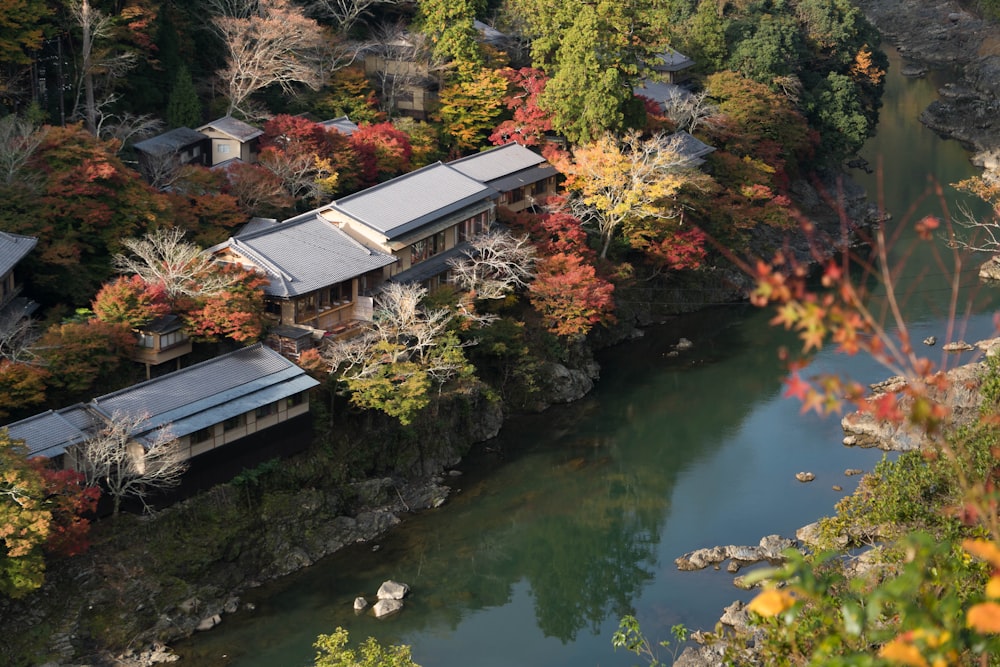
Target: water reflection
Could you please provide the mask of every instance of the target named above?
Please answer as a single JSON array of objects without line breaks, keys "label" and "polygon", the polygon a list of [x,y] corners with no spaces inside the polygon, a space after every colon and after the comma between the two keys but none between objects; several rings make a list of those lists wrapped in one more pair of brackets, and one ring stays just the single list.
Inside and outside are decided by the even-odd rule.
[{"label": "water reflection", "polygon": [[[627,654],[613,652],[609,639],[622,613],[636,613],[651,637],[666,637],[675,622],[702,629],[713,626],[725,604],[748,595],[733,588],[726,572],[678,573],[672,560],[680,554],[704,546],[753,543],[768,533],[793,534],[796,528],[828,513],[857,480],[843,476],[845,468],[871,468],[881,454],[844,448],[838,419],[799,414],[799,405],[780,396],[784,370],[775,351],[792,338],[766,324],[770,314],[735,307],[714,309],[652,329],[644,339],[602,353],[602,379],[593,395],[581,402],[510,422],[492,447],[462,463],[467,474],[454,481],[458,491],[443,508],[409,518],[383,541],[378,552],[365,545],[347,549],[303,572],[248,594],[258,610],[227,617],[219,628],[180,647],[183,666],[295,667],[311,663],[313,638],[342,624],[356,640],[371,635],[386,643],[411,643],[415,659],[426,667],[467,665],[622,666],[635,664]],[[900,221],[912,201],[926,190],[928,165],[941,183],[951,183],[974,173],[960,147],[939,140],[917,124],[916,116],[935,92],[929,81],[906,81],[897,76],[899,60],[894,56],[878,135],[865,149],[873,166],[879,155],[890,155],[881,189],[874,178],[859,174],[869,191],[878,193]],[[949,270],[936,266],[931,255],[913,254],[900,278],[915,341],[929,334],[945,339]],[[383,622],[350,611],[355,595],[371,595],[387,577],[408,582],[414,591],[402,614]],[[887,372],[868,360],[824,352],[814,357],[815,372],[842,372],[864,383],[883,379]],[[988,290],[967,318],[969,340],[991,333]],[[681,335],[695,342],[694,351],[675,357],[667,354]],[[818,481],[804,486],[793,479],[798,470],[814,471]],[[965,290],[978,292],[978,282],[963,274]]]}]

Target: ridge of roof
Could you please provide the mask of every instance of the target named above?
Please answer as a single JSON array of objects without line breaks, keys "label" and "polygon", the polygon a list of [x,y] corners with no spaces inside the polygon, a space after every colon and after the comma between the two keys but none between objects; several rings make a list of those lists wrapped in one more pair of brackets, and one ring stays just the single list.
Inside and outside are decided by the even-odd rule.
[{"label": "ridge of roof", "polygon": [[[477,202],[499,194],[486,183],[473,178],[443,162],[439,161],[334,201],[329,207],[371,228],[391,239],[412,230],[431,220]],[[419,196],[428,192],[426,182],[413,186],[434,171],[444,172],[434,183],[435,188],[431,191],[436,195],[437,201],[428,202],[428,198]],[[441,179],[451,179],[449,183]]]}]

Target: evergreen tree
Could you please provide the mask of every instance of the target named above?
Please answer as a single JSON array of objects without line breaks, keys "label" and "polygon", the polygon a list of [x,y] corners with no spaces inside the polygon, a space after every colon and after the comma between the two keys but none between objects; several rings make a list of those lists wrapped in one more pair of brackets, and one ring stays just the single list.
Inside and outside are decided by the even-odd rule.
[{"label": "evergreen tree", "polygon": [[189,72],[183,64],[178,71],[176,78],[170,93],[166,111],[166,119],[169,127],[195,127],[201,124],[202,116],[201,105]]},{"label": "evergreen tree", "polygon": [[433,56],[438,59],[455,61],[460,64],[474,63],[482,64],[482,56],[477,41],[477,32],[473,23],[476,17],[477,10],[481,8],[481,3],[476,0],[422,0],[418,3],[420,30],[431,40]]},{"label": "evergreen tree", "polygon": [[623,77],[620,70],[601,60],[601,50],[594,47],[601,42],[599,17],[593,6],[582,5],[576,21],[565,34],[562,46],[557,53],[557,70],[548,83],[540,99],[540,106],[553,114],[553,128],[565,135],[573,143],[585,143],[595,138],[605,131],[617,132],[623,128],[625,118],[623,110],[623,103],[632,97],[631,87]]}]

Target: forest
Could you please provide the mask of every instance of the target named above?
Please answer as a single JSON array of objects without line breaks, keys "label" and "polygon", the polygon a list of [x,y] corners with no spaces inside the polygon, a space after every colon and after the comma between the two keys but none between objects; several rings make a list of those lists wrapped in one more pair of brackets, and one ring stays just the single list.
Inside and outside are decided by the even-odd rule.
[{"label": "forest", "polygon": [[[205,341],[253,342],[263,333],[262,307],[249,277],[219,296],[163,294],[163,285],[119,274],[126,246],[162,229],[181,230],[185,243],[204,248],[226,239],[251,217],[284,218],[423,166],[512,141],[540,149],[563,174],[566,197],[533,214],[507,217],[538,249],[536,277],[528,291],[535,314],[556,337],[578,336],[613,319],[613,284],[649,275],[682,275],[729,265],[728,255],[744,256],[761,230],[788,230],[796,227],[791,183],[833,169],[857,149],[876,123],[884,61],[875,31],[848,1],[723,3],[645,0],[588,4],[534,0],[491,2],[328,0],[300,4],[287,0],[228,0],[160,3],[23,0],[0,7],[0,148],[3,166],[0,229],[39,239],[24,265],[25,292],[42,305],[36,328],[43,341],[13,334],[0,369],[4,412],[14,416],[128,382],[127,369],[117,363],[128,344],[127,328],[170,310],[183,316],[193,335]],[[230,114],[262,129],[260,158],[221,169],[165,164],[142,175],[134,144],[175,127],[192,128]],[[693,59],[685,96],[657,103],[641,94],[652,64],[670,47]],[[682,129],[714,148],[704,169],[691,168],[665,138]],[[414,88],[429,88],[435,97],[419,114],[403,108]],[[345,116],[359,126],[350,137],[327,129],[316,121]]]},{"label": "forest", "polygon": [[[514,141],[539,150],[560,173],[563,193],[528,212],[499,211],[507,236],[484,238],[443,295],[418,289],[386,289],[371,333],[352,346],[304,356],[299,363],[324,380],[330,406],[346,395],[355,408],[377,410],[409,425],[442,388],[480,381],[515,408],[531,403],[534,367],[548,357],[570,359],[593,333],[617,322],[616,294],[644,280],[670,283],[746,266],[800,224],[795,184],[838,173],[876,127],[886,63],[876,31],[848,0],[486,0],[16,0],[0,8],[0,231],[36,237],[39,243],[24,264],[25,292],[42,305],[36,320],[7,327],[0,339],[0,417],[10,420],[136,382],[136,368],[126,361],[136,326],[167,313],[177,314],[207,354],[260,340],[267,328],[259,275],[204,261],[203,249],[225,240],[251,218],[284,219],[422,167]],[[3,447],[5,496],[0,591],[19,598],[42,586],[46,560],[83,551],[95,493],[24,459],[16,442]],[[863,651],[865,641],[850,629],[864,601],[836,609],[804,565],[786,574],[808,579],[794,591],[769,588],[755,607],[762,618],[788,617],[808,599],[819,600],[786,630],[775,623],[766,647],[781,664],[806,664],[807,653]],[[218,169],[170,162],[143,169],[135,144],[175,128],[196,128],[228,115],[261,129],[259,157]],[[856,321],[801,285],[757,264],[755,302],[782,304],[783,323],[800,331],[808,347],[858,333]],[[675,54],[689,57],[678,94],[659,100],[647,94]],[[982,652],[967,634],[961,647],[941,633],[921,635],[919,650]],[[674,136],[685,131],[712,149],[699,164],[686,159]],[[904,664],[940,664],[906,656],[914,637],[901,635],[882,658]],[[808,644],[809,627],[848,624],[838,642]],[[342,116],[358,126],[349,136],[320,123]],[[649,648],[634,628],[619,638],[627,649]],[[970,542],[969,550],[1000,566],[986,542]],[[827,265],[824,285],[836,285],[842,274]],[[342,651],[340,637],[327,639],[323,651]],[[940,552],[927,545],[920,558],[936,558]]]}]

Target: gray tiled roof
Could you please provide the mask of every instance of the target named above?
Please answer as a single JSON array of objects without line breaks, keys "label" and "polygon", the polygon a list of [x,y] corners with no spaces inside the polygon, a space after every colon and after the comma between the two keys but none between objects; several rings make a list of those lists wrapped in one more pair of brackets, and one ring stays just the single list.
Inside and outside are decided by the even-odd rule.
[{"label": "gray tiled roof", "polygon": [[545,162],[545,158],[520,144],[513,142],[447,163],[449,166],[472,178],[492,185],[491,181],[509,176],[519,171],[530,168]]},{"label": "gray tiled roof", "polygon": [[[319,384],[307,376],[303,370],[270,348],[259,343],[95,399],[90,404],[108,418],[116,414],[146,417],[142,430],[144,432],[207,412],[214,417],[213,411],[224,409],[226,404],[273,387],[290,383],[301,387],[303,377],[310,387]],[[174,432],[177,437],[185,434]]]},{"label": "gray tiled roof", "polygon": [[633,88],[634,94],[647,97],[663,105],[672,100],[677,99],[682,100],[691,97],[692,93],[685,88],[676,84],[666,83],[647,79],[642,81],[641,85]]},{"label": "gray tiled roof", "polygon": [[318,123],[328,129],[333,129],[346,136],[349,136],[359,129],[358,125],[349,119],[347,115],[339,117]]},{"label": "gray tiled roof", "polygon": [[690,159],[696,159],[715,151],[715,148],[705,143],[691,135],[687,132],[682,130],[670,135],[677,142],[676,146],[679,154]]},{"label": "gray tiled roof", "polygon": [[109,420],[117,415],[146,418],[132,436],[141,439],[160,427],[168,426],[173,437],[180,437],[268,403],[283,399],[318,385],[305,371],[273,350],[260,344],[251,346],[98,398],[86,404],[79,404],[57,411],[51,410],[7,426],[10,436],[26,443],[32,456],[41,455],[53,457],[64,453],[67,447],[82,442],[93,435]]},{"label": "gray tiled roof", "polygon": [[656,55],[656,60],[653,64],[653,68],[658,71],[675,72],[691,67],[695,65],[695,61],[689,57],[668,46],[667,50]]},{"label": "gray tiled roof", "polygon": [[280,222],[273,218],[253,217],[233,236],[238,237],[248,235],[277,226]]},{"label": "gray tiled roof", "polygon": [[180,127],[161,134],[135,143],[133,148],[149,155],[158,156],[179,151],[186,147],[203,141],[207,141],[208,137],[200,132],[184,127]]},{"label": "gray tiled roof", "polygon": [[439,162],[333,202],[331,207],[383,234],[391,240],[464,208],[497,196],[496,191],[483,183],[469,177],[448,165]]},{"label": "gray tiled roof", "polygon": [[509,37],[505,34],[483,22],[477,19],[473,23],[473,27],[479,32],[483,40],[492,44],[500,44],[509,40]]},{"label": "gray tiled roof", "polygon": [[4,232],[0,232],[0,278],[11,270],[34,248],[37,242],[37,238]]},{"label": "gray tiled roof", "polygon": [[396,257],[365,246],[313,211],[275,225],[267,226],[250,233],[243,232],[224,243],[209,249],[213,252],[226,248],[245,257],[267,273],[270,284],[264,287],[265,294],[278,297],[290,297],[300,295],[353,278],[395,262]]},{"label": "gray tiled roof", "polygon": [[55,411],[51,410],[5,426],[11,438],[23,441],[29,449],[29,456],[44,456],[52,458],[63,454],[68,446],[84,441],[94,433],[101,423],[100,419],[92,413],[82,403]]},{"label": "gray tiled roof", "polygon": [[217,131],[225,134],[241,142],[245,142],[262,135],[263,131],[231,116],[226,116],[201,126],[196,130],[203,131],[209,127]]},{"label": "gray tiled roof", "polygon": [[553,165],[544,164],[524,170],[520,171],[505,177],[490,181],[490,186],[501,192],[507,192],[523,186],[533,184],[559,174]]}]

